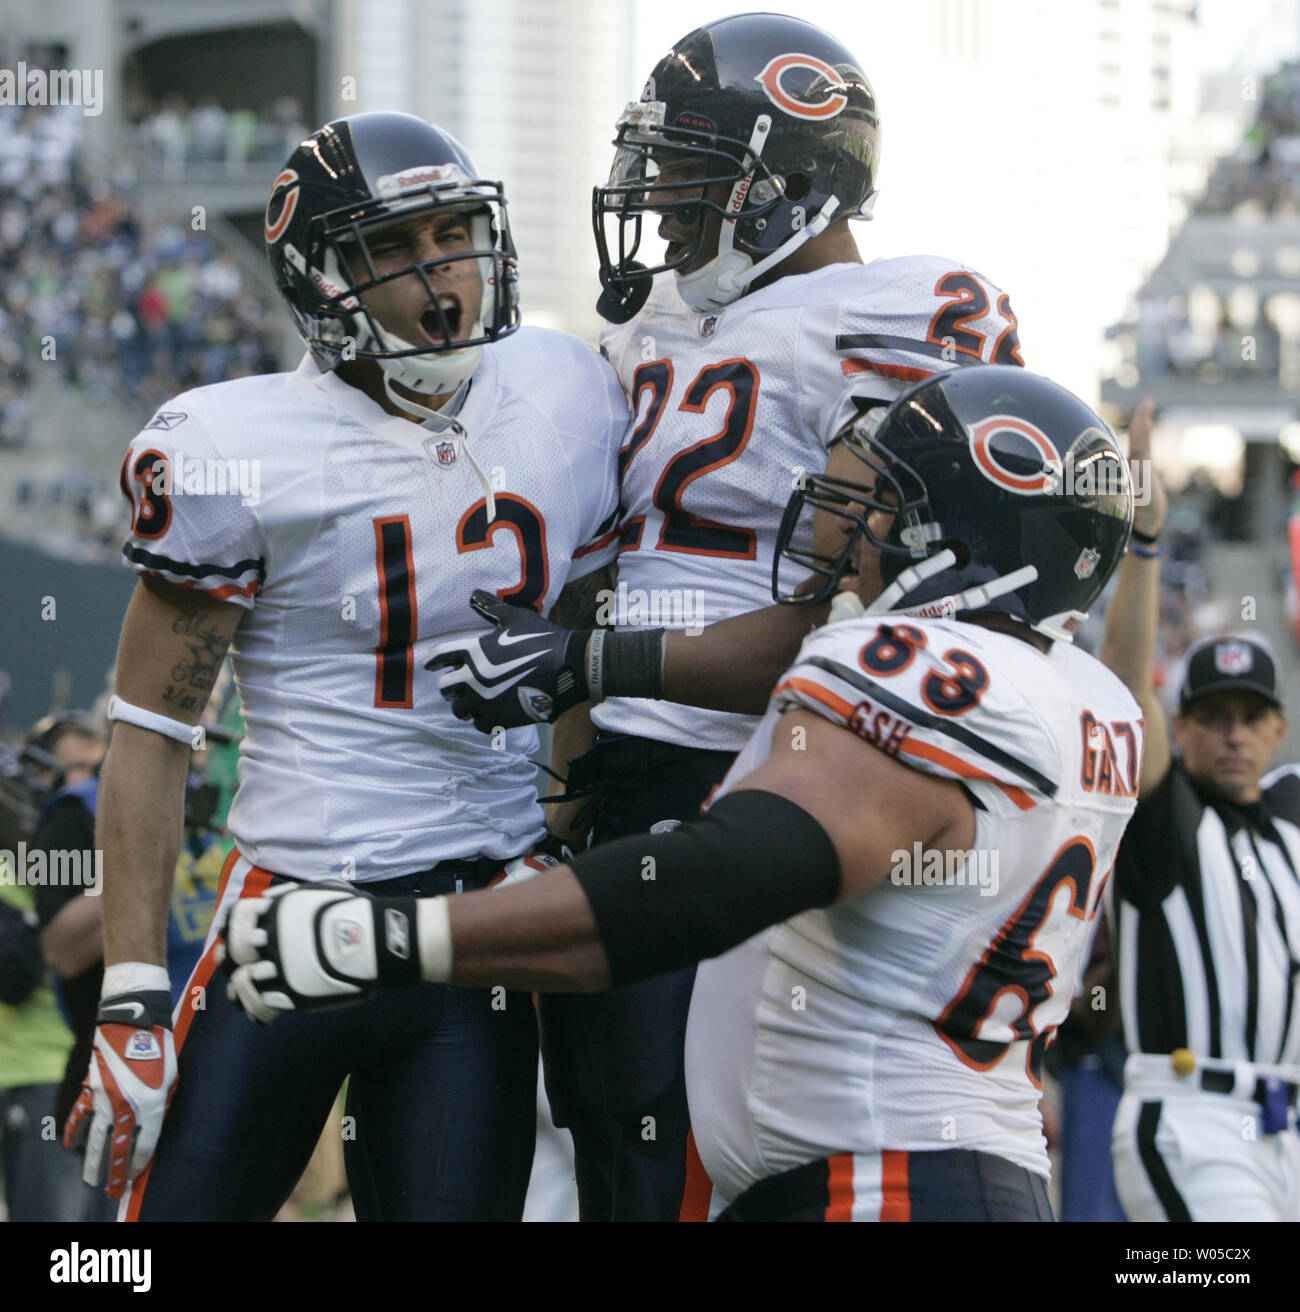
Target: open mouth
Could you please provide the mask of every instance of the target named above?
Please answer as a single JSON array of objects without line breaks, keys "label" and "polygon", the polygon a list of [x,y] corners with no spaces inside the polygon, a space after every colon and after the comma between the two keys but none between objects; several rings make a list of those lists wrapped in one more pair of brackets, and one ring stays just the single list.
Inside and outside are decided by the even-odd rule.
[{"label": "open mouth", "polygon": [[422,314],[419,322],[421,330],[431,345],[443,345],[462,339],[462,308],[459,298],[453,293],[439,293],[436,308],[431,306]]}]

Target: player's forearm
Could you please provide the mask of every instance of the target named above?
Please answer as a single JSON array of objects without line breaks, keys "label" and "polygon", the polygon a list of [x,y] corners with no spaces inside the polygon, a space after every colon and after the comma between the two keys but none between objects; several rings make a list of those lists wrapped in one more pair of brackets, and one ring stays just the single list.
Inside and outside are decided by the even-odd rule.
[{"label": "player's forearm", "polygon": [[[552,992],[600,990],[609,986],[609,969],[592,910],[571,868],[562,866],[515,887],[467,894],[447,900],[452,952],[451,984],[467,987],[494,987]],[[427,945],[421,933],[422,959]],[[436,970],[433,977],[447,979]]]},{"label": "player's forearm", "polygon": [[184,797],[190,754],[190,746],[129,724],[118,723],[101,775],[96,841],[103,854],[105,874],[103,897],[106,965],[129,961],[165,965],[167,920],[171,889],[182,833]]},{"label": "player's forearm", "polygon": [[680,629],[668,632],[664,657],[664,699],[710,709],[751,714],[763,714],[773,686],[792,663],[806,635],[825,620],[828,607],[771,606],[714,623],[695,634]]},{"label": "player's forearm", "polygon": [[1101,654],[1102,662],[1114,672],[1140,702],[1153,693],[1151,668],[1154,655],[1159,613],[1159,559],[1140,556],[1131,551],[1124,557],[1117,574],[1117,583],[1109,605]]}]

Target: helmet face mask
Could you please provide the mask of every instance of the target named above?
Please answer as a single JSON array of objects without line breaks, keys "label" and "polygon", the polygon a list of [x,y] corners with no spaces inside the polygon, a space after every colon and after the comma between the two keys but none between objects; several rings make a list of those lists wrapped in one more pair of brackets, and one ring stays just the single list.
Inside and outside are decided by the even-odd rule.
[{"label": "helmet face mask", "polygon": [[[322,370],[331,370],[350,359],[375,360],[390,382],[422,394],[446,393],[472,374],[484,347],[518,328],[517,267],[501,183],[479,180],[466,152],[451,136],[410,115],[377,112],[331,122],[299,146],[274,184],[266,216],[268,253],[276,279],[301,334]],[[371,302],[391,306],[411,291],[393,286],[408,278],[419,283],[419,331],[400,335]],[[459,217],[456,249],[421,260],[415,252],[416,235],[427,227],[436,245],[443,215]],[[407,264],[375,256],[395,230],[414,256]],[[470,267],[477,274],[471,296],[463,278]]]},{"label": "helmet face mask", "polygon": [[[1125,551],[1134,508],[1128,467],[1108,427],[1088,407],[1058,385],[1013,366],[968,366],[932,376],[901,395],[886,412],[869,412],[850,421],[838,436],[844,447],[873,471],[863,484],[844,477],[810,476],[790,500],[778,539],[772,591],[781,603],[825,601],[856,568],[864,540],[879,554],[879,591],[867,611],[953,616],[999,611],[1050,637],[1067,641],[1096,600]],[[782,559],[823,576],[817,590],[796,597]],[[827,518],[851,528],[836,551]],[[890,519],[871,522],[876,512],[889,512]]]},{"label": "helmet face mask", "polygon": [[[607,184],[594,190],[593,221],[604,289],[599,311],[612,322],[624,322],[643,306],[654,275],[672,269],[682,298],[696,310],[721,309],[836,218],[869,217],[874,195],[880,138],[873,91],[852,55],[837,40],[810,24],[781,15],[745,13],[691,32],[654,68],[640,101],[629,105],[617,124],[615,160]],[[642,255],[646,214],[665,215],[671,250],[657,262]],[[655,175],[670,153],[693,161],[690,180],[665,181]]]}]

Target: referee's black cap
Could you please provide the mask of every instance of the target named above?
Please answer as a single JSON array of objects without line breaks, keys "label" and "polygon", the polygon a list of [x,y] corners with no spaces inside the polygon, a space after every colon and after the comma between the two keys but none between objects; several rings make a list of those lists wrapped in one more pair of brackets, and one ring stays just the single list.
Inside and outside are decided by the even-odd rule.
[{"label": "referee's black cap", "polygon": [[1279,710],[1283,707],[1278,695],[1276,663],[1273,653],[1265,640],[1255,634],[1231,634],[1208,637],[1193,644],[1186,653],[1185,675],[1179,698],[1180,711],[1203,697],[1222,692],[1248,692],[1258,694]]}]

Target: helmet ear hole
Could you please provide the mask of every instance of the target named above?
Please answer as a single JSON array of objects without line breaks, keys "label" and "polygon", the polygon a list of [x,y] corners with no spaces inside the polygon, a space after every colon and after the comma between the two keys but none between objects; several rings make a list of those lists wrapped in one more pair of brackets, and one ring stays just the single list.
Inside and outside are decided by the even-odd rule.
[{"label": "helmet ear hole", "polygon": [[934,555],[946,549],[952,551],[956,559],[953,569],[961,570],[967,567],[971,559],[971,552],[968,544],[959,539],[946,539],[936,550]]},{"label": "helmet ear hole", "polygon": [[787,201],[794,203],[802,201],[811,192],[811,181],[805,173],[797,172],[787,175],[785,181],[784,194]]}]

